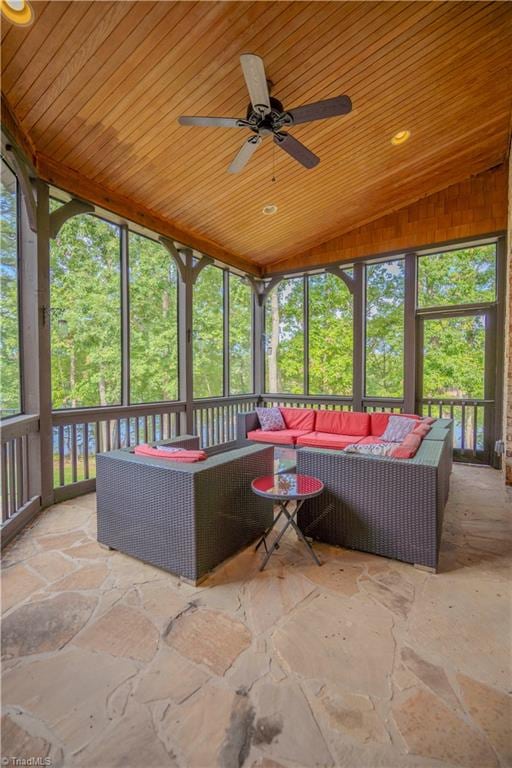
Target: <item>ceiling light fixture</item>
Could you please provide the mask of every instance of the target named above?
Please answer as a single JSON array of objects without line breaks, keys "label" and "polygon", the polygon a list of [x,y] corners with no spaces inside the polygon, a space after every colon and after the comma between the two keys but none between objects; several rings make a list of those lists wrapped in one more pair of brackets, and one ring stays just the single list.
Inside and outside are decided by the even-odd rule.
[{"label": "ceiling light fixture", "polygon": [[410,131],[406,130],[403,130],[396,133],[391,139],[391,143],[396,146],[405,143],[409,139],[410,135]]},{"label": "ceiling light fixture", "polygon": [[28,0],[0,0],[0,11],[5,19],[16,25],[22,26],[26,26],[32,23],[34,16],[32,8]]},{"label": "ceiling light fixture", "polygon": [[263,214],[268,215],[273,215],[276,213],[278,209],[277,205],[273,204],[266,204],[262,209]]}]

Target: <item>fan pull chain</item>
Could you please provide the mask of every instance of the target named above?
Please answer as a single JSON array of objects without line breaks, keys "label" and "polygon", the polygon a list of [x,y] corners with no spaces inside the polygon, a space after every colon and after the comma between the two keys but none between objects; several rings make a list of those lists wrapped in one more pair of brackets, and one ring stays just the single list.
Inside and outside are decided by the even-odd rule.
[{"label": "fan pull chain", "polygon": [[275,143],[273,143],[273,150],[272,163],[273,167],[272,176],[271,182],[276,182],[275,171]]}]

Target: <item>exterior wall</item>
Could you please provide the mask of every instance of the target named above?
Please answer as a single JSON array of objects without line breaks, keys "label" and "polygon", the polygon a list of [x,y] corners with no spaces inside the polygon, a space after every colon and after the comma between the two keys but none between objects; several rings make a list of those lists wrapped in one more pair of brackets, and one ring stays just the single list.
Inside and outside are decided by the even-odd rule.
[{"label": "exterior wall", "polygon": [[509,156],[508,205],[507,259],[507,314],[505,326],[505,380],[504,391],[505,395],[504,422],[505,447],[506,451],[504,470],[507,484],[512,485],[512,262],[512,152]]},{"label": "exterior wall", "polygon": [[321,265],[359,257],[395,251],[404,251],[423,246],[503,231],[507,226],[507,165],[503,164],[421,199],[417,202],[337,237],[295,257],[269,265],[266,270],[269,274],[303,266]]}]

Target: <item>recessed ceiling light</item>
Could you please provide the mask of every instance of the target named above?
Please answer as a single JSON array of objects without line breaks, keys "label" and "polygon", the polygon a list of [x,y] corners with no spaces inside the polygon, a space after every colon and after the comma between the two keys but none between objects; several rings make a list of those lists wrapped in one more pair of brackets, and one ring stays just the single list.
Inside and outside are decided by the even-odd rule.
[{"label": "recessed ceiling light", "polygon": [[266,204],[262,209],[263,214],[268,215],[274,215],[277,211],[278,210],[277,205],[273,204]]},{"label": "recessed ceiling light", "polygon": [[16,25],[25,26],[31,24],[34,18],[32,8],[28,0],[0,0],[0,10],[4,18]]},{"label": "recessed ceiling light", "polygon": [[402,144],[408,140],[410,136],[410,131],[406,130],[403,130],[396,133],[391,139],[391,143],[396,146]]}]

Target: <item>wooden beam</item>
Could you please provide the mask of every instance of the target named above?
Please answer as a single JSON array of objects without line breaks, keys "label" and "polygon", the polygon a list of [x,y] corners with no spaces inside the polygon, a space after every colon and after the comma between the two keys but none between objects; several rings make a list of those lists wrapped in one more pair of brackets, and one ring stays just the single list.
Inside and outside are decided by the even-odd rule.
[{"label": "wooden beam", "polygon": [[3,92],[1,95],[1,118],[2,128],[11,141],[21,149],[30,165],[35,169],[36,161],[36,152],[35,147],[30,138],[22,128],[4,96]]},{"label": "wooden beam", "polygon": [[228,265],[257,276],[260,276],[260,268],[255,264],[226,250],[216,243],[201,236],[181,228],[171,221],[160,216],[139,203],[89,179],[39,153],[36,157],[36,167],[40,178],[83,200],[90,202],[125,218],[127,222],[134,222],[170,239],[201,252]]}]

